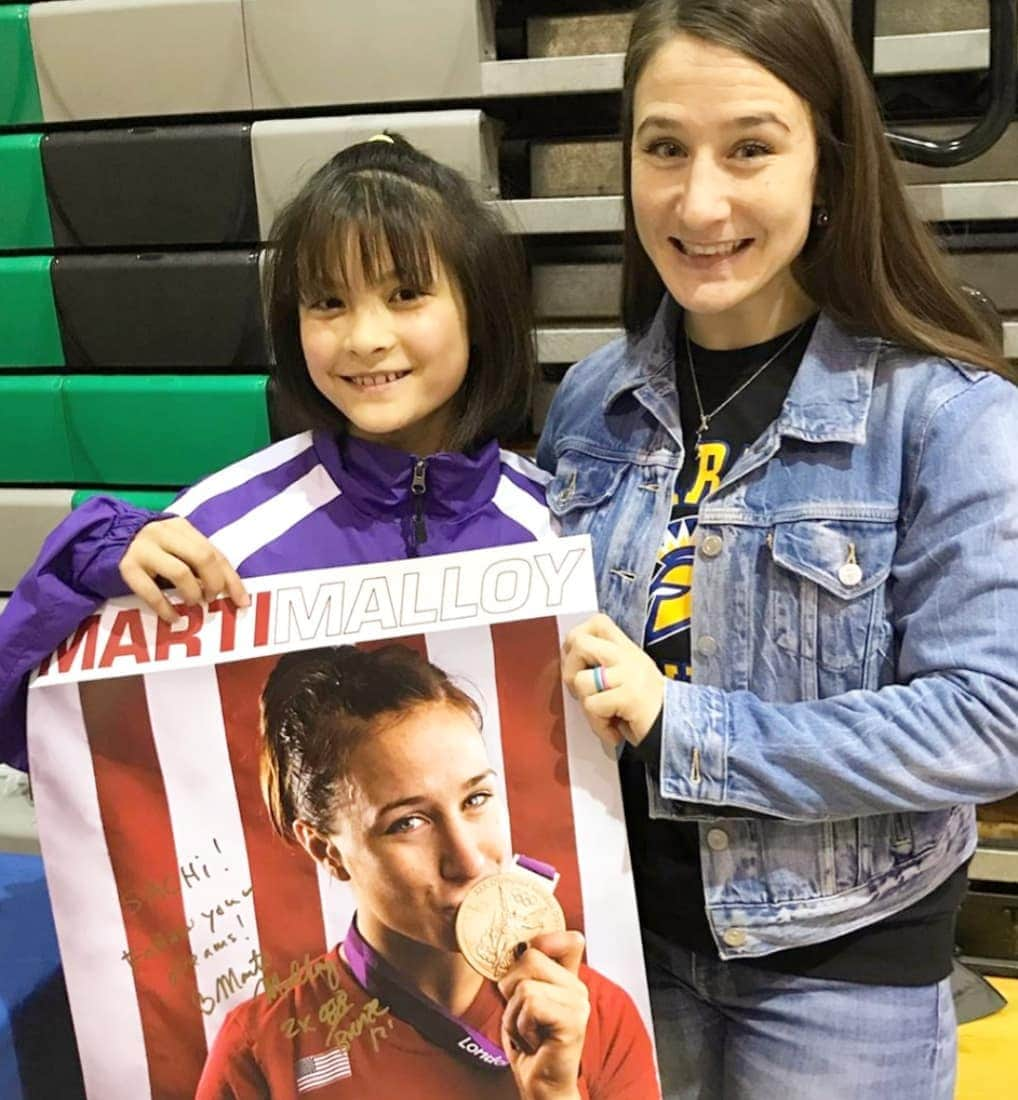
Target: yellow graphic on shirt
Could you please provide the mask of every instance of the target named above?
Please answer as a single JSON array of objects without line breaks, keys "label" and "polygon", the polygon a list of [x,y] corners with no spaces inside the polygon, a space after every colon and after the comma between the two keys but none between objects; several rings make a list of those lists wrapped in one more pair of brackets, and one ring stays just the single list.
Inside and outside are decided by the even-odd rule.
[{"label": "yellow graphic on shirt", "polygon": [[690,615],[692,572],[694,554],[693,535],[697,522],[695,516],[687,516],[669,524],[658,558],[658,566],[651,584],[651,609],[648,621],[647,641],[655,642],[670,636],[679,630],[688,628]]},{"label": "yellow graphic on shirt", "polygon": [[728,444],[721,442],[709,442],[701,444],[697,451],[698,467],[697,476],[693,485],[683,498],[683,504],[697,506],[706,494],[720,486],[729,452]]},{"label": "yellow graphic on shirt", "polygon": [[[728,444],[718,442],[702,444],[697,453],[698,464],[692,487],[681,496],[681,504],[690,506],[690,513],[671,519],[658,554],[657,568],[651,582],[645,645],[653,645],[689,629],[691,618],[692,592],[692,574],[695,552],[693,538],[697,523],[696,508],[702,498],[720,484],[729,454]],[[673,494],[673,510],[680,501],[679,494]]]}]

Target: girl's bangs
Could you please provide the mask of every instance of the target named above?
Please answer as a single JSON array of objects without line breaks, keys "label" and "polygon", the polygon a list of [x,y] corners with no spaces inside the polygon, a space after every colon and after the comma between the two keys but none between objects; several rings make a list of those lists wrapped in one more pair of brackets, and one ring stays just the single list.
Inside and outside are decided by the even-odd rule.
[{"label": "girl's bangs", "polygon": [[[436,279],[436,196],[399,177],[376,171],[360,173],[342,180],[332,192],[306,212],[296,249],[297,287],[300,302],[306,305],[335,295],[341,289],[361,280],[371,287],[393,275],[402,286],[429,288]],[[351,271],[350,265],[359,263],[360,271]]]}]

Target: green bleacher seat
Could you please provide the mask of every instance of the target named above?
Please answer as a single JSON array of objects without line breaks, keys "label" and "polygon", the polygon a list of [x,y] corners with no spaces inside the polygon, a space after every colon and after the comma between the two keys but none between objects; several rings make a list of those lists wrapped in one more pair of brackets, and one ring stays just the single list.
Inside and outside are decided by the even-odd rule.
[{"label": "green bleacher seat", "polygon": [[42,113],[29,25],[29,4],[14,4],[0,6],[0,127],[42,122]]},{"label": "green bleacher seat", "polygon": [[87,501],[97,496],[111,496],[128,502],[137,506],[155,511],[161,511],[165,509],[178,493],[174,491],[135,491],[109,487],[100,488],[82,489],[74,492],[70,502],[72,510],[79,507]]},{"label": "green bleacher seat", "polygon": [[6,367],[59,367],[65,364],[50,275],[52,258],[47,256],[26,256],[10,257],[0,256],[0,372]]},{"label": "green bleacher seat", "polygon": [[[0,375],[0,478],[7,484],[65,484],[75,481],[70,441],[67,436],[61,400],[63,378],[56,376]],[[0,338],[0,348],[6,348],[5,338]],[[2,263],[0,259],[0,286],[2,286]]]},{"label": "green bleacher seat", "polygon": [[0,214],[0,250],[47,250],[54,247],[47,202],[40,150],[42,135],[37,133],[0,135]]},{"label": "green bleacher seat", "polygon": [[157,487],[186,485],[269,443],[265,376],[15,376],[0,376],[0,477],[6,484],[112,485]]}]

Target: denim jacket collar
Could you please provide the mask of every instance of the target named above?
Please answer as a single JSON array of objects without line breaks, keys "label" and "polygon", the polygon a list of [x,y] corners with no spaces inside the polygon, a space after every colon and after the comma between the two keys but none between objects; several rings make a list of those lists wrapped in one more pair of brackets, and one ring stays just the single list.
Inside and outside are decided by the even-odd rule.
[{"label": "denim jacket collar", "polygon": [[[878,355],[881,344],[879,337],[855,337],[846,332],[827,314],[822,312],[774,427],[776,433],[815,443],[832,442],[864,443]],[[622,357],[615,379],[603,402],[605,412],[624,394],[648,386],[659,395],[674,394],[675,335],[682,316],[681,309],[670,295],[665,296],[646,332],[629,339],[630,353]]]}]

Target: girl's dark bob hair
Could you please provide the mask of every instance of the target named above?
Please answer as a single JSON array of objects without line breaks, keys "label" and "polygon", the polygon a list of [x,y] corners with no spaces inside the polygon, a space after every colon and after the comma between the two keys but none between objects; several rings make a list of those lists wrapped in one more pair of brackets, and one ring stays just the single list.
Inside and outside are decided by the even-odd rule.
[{"label": "girl's dark bob hair", "polygon": [[311,382],[300,340],[299,307],[334,295],[337,286],[348,282],[346,265],[351,254],[360,256],[366,281],[374,283],[391,267],[402,284],[423,289],[434,283],[436,260],[461,298],[465,313],[471,354],[450,437],[442,445],[449,451],[471,450],[493,438],[510,438],[526,425],[535,368],[529,284],[522,247],[460,173],[431,159],[395,133],[386,135],[390,140],[370,140],[346,148],[321,167],[278,214],[271,229],[264,284],[265,310],[274,360],[277,425],[288,433],[314,428],[343,432],[347,421]]}]

